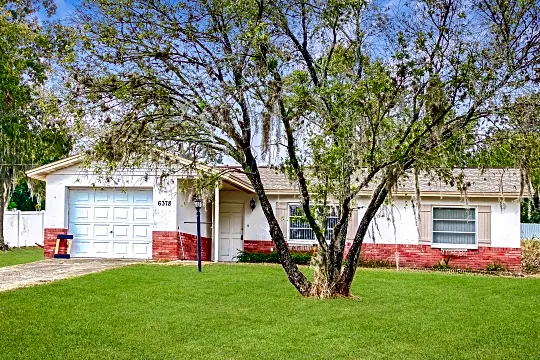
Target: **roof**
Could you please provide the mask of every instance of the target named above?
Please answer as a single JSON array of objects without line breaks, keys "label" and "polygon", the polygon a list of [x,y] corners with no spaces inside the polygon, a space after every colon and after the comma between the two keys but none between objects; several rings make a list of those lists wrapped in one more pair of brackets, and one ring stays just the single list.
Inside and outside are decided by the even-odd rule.
[{"label": "roof", "polygon": [[[463,182],[466,186],[466,195],[495,196],[503,195],[508,196],[519,196],[521,183],[520,180],[520,169],[512,168],[489,168],[485,169],[475,168],[466,168],[462,169],[453,169],[453,176],[457,178],[463,173]],[[298,185],[288,179],[287,175],[275,169],[267,167],[260,167],[259,169],[262,181],[268,193],[298,193]],[[447,183],[440,179],[426,174],[421,174],[418,179],[420,191],[423,195],[451,195],[461,196],[465,193],[458,189],[456,181],[453,184]],[[416,191],[415,178],[411,175],[400,178],[396,193],[403,195],[413,195]],[[237,173],[235,176],[245,180],[244,181],[249,182],[245,174]],[[368,187],[364,193],[369,193],[372,188]]]},{"label": "roof", "polygon": [[[520,170],[512,168],[490,168],[486,169],[472,168],[454,169],[454,178],[463,174],[467,196],[484,196],[497,197],[502,195],[507,196],[519,196],[520,190]],[[262,166],[259,169],[262,181],[268,194],[290,194],[295,195],[299,193],[297,184],[289,180],[287,175],[274,168]],[[430,195],[461,196],[465,194],[457,188],[457,183],[449,184],[437,178],[425,174],[419,176],[419,185],[422,195]],[[84,159],[84,154],[73,156],[27,171],[28,177],[40,180],[45,180],[46,176],[64,168],[82,163]],[[254,192],[249,180],[245,174],[240,172],[228,172],[223,175],[224,180],[245,191]],[[396,195],[411,195],[415,193],[415,182],[413,176],[405,176],[399,180]],[[363,193],[369,193],[369,187]],[[235,166],[230,169],[240,169]]]},{"label": "roof", "polygon": [[[463,173],[463,182],[466,186],[466,190],[467,194],[514,194],[519,195],[521,186],[520,173],[520,169],[496,168],[481,169],[477,168],[465,168],[463,169],[453,169],[453,176],[457,178]],[[452,184],[446,183],[440,179],[424,175],[420,175],[418,181],[421,192],[452,193],[453,192],[461,193],[458,189],[456,183]],[[415,192],[415,183],[412,176],[407,179],[403,179],[398,189],[403,192]]]},{"label": "roof", "polygon": [[31,178],[34,179],[45,181],[46,176],[57,171],[68,167],[82,163],[84,159],[84,155],[82,153],[77,155],[71,156],[48,164],[40,166],[30,170],[26,171],[26,175]]}]

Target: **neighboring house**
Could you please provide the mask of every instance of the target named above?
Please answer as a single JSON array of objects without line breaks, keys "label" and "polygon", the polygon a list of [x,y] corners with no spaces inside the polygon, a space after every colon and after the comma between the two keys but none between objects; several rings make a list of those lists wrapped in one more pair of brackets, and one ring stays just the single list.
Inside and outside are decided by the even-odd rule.
[{"label": "neighboring house", "polygon": [[[180,190],[179,179],[186,176],[170,177],[160,182],[145,169],[118,172],[106,183],[93,172],[82,169],[82,156],[75,156],[28,171],[29,177],[46,181],[45,255],[51,257],[54,251],[55,240],[58,233],[74,234],[72,257],[135,258],[161,260],[196,259],[196,212],[191,197]],[[520,267],[520,206],[519,202],[520,182],[519,169],[490,169],[484,172],[478,169],[464,169],[467,197],[453,187],[438,181],[420,177],[421,203],[418,225],[415,208],[411,200],[415,192],[414,182],[405,179],[395,192],[393,206],[383,206],[372,223],[362,249],[362,256],[367,259],[387,260],[400,266],[430,267],[451,253],[450,265],[462,268],[485,269],[488,264],[499,263],[516,272]],[[269,228],[256,196],[246,176],[240,173],[226,173],[222,179],[221,188],[216,188],[213,201],[205,204],[201,211],[203,259],[209,261],[234,261],[239,250],[272,251],[274,246],[270,239]],[[308,245],[315,244],[310,227],[297,217],[299,206],[297,186],[289,182],[286,176],[269,168],[261,167],[260,172],[269,199],[290,245]],[[347,234],[347,247],[351,242],[359,220],[369,200],[369,192],[363,192],[357,199]],[[336,220],[335,214],[331,214],[328,223],[331,228]],[[255,208],[251,210],[250,201],[255,199]]]}]

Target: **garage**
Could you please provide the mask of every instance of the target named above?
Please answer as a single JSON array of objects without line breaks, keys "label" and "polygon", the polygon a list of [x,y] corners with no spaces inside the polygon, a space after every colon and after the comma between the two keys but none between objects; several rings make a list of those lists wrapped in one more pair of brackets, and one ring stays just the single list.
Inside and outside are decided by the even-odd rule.
[{"label": "garage", "polygon": [[127,258],[152,259],[153,198],[151,189],[107,189],[81,188],[69,190],[68,230],[74,237],[72,252],[72,257]]}]

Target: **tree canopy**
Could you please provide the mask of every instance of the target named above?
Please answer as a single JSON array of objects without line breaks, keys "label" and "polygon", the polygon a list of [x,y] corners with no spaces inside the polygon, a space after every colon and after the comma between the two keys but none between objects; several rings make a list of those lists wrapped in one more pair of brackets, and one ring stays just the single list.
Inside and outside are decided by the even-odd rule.
[{"label": "tree canopy", "polygon": [[540,118],[540,94],[536,92],[528,92],[513,99],[506,99],[497,113],[492,114],[493,126],[482,136],[486,139],[480,143],[462,160],[466,165],[482,167],[516,167],[522,169],[521,184],[521,189],[523,196],[521,221],[525,223],[531,222],[536,223],[540,222]]},{"label": "tree canopy", "polygon": [[45,32],[36,15],[38,10],[43,9],[49,14],[54,13],[55,7],[52,1],[28,1],[0,1],[0,147],[0,249],[4,249],[3,226],[3,214],[15,185],[24,175],[25,170],[35,164],[40,164],[57,159],[67,153],[71,147],[71,139],[67,134],[64,123],[59,116],[58,99],[49,91],[43,87],[51,70],[51,61],[55,53],[54,39]]},{"label": "tree canopy", "polygon": [[[356,0],[274,1],[219,1],[193,0],[117,1],[86,1],[73,20],[80,33],[75,59],[67,64],[73,107],[82,121],[97,121],[102,131],[94,148],[94,158],[116,165],[166,164],[169,174],[180,168],[176,155],[192,159],[192,166],[217,163],[228,158],[240,165],[256,191],[283,266],[291,283],[305,296],[348,296],[367,228],[383,202],[392,200],[392,192],[401,178],[425,172],[446,180],[455,180],[460,191],[467,187],[452,176],[452,168],[463,165],[463,158],[477,142],[492,138],[478,135],[493,126],[490,118],[501,110],[505,99],[515,99],[534,86],[540,51],[540,29],[538,5],[534,0],[480,0],[472,2],[451,0],[411,0],[397,5]],[[269,162],[297,183],[303,214],[314,232],[319,246],[315,280],[311,283],[292,262],[283,233],[265,191],[259,172],[259,163]],[[372,195],[359,223],[352,245],[344,258],[346,229],[359,192],[369,190]],[[339,215],[330,240],[326,241],[326,213],[331,203],[337,207]],[[501,126],[509,118],[500,117]]]}]

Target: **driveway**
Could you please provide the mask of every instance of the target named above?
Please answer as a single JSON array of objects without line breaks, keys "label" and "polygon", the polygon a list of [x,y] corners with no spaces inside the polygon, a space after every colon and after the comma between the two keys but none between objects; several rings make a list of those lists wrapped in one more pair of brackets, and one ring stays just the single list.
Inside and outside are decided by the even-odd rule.
[{"label": "driveway", "polygon": [[137,262],[132,260],[75,259],[63,260],[56,259],[52,260],[46,260],[30,263],[4,267],[0,268],[0,292],[14,289],[31,285],[40,284],[62,279],[79,276],[128,265]]}]

